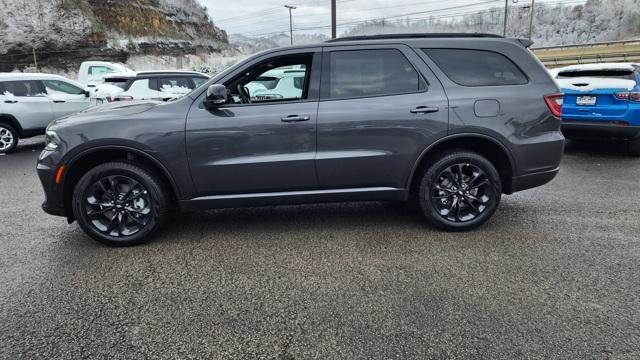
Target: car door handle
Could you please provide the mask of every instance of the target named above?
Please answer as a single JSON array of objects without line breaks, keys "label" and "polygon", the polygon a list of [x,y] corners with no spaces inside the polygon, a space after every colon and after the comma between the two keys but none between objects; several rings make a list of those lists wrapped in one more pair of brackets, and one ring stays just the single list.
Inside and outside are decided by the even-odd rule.
[{"label": "car door handle", "polygon": [[438,112],[439,110],[439,108],[437,107],[423,106],[418,106],[418,107],[411,109],[410,112],[414,114],[420,114]]},{"label": "car door handle", "polygon": [[11,104],[16,103],[19,101],[15,100],[5,100],[4,103],[8,103]]},{"label": "car door handle", "polygon": [[284,122],[290,123],[294,122],[298,122],[309,121],[311,117],[307,116],[289,115],[289,116],[282,118],[281,121]]},{"label": "car door handle", "polygon": [[63,100],[53,100],[54,103],[64,103],[67,101]]}]

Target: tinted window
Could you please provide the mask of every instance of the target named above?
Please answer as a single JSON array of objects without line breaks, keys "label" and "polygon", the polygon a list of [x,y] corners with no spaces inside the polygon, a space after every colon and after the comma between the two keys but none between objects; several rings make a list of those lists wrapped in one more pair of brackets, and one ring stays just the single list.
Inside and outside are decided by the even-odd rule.
[{"label": "tinted window", "polygon": [[330,98],[334,99],[370,96],[380,96],[416,92],[423,90],[425,86],[421,77],[415,69],[400,51],[393,49],[336,51],[328,53],[328,59],[325,63],[325,68],[323,72],[323,82],[322,86],[323,98]]},{"label": "tinted window", "polygon": [[62,81],[54,80],[43,80],[46,89],[48,94],[64,94],[79,95],[84,94],[84,90],[78,87],[68,83]]},{"label": "tinted window", "polygon": [[28,97],[39,96],[44,96],[45,94],[40,82],[35,80],[31,80],[27,81],[12,81],[4,82],[2,88],[2,95],[11,96],[11,95],[16,96]]},{"label": "tinted window", "polygon": [[104,80],[106,84],[114,85],[124,89],[126,89],[129,79],[130,78],[107,78]]},{"label": "tinted window", "polygon": [[198,87],[204,83],[208,80],[208,78],[194,77],[191,78],[195,85],[195,87]]},{"label": "tinted window", "polygon": [[635,80],[635,73],[630,70],[588,70],[582,71],[579,70],[575,71],[563,71],[559,72],[557,78],[561,79],[565,78],[584,77],[611,78],[620,79]]},{"label": "tinted window", "polygon": [[460,85],[467,86],[486,86],[515,85],[526,84],[528,81],[526,77],[518,67],[509,59],[503,55],[491,51],[460,49],[422,49],[451,80]]}]

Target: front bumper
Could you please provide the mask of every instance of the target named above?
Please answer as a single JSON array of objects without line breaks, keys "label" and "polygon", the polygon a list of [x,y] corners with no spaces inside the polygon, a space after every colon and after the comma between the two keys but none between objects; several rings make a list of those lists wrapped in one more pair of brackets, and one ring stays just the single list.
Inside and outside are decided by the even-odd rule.
[{"label": "front bumper", "polygon": [[44,191],[45,199],[42,205],[42,209],[48,214],[58,216],[67,216],[60,195],[60,189],[59,185],[55,183],[55,171],[57,168],[55,159],[56,155],[53,151],[43,150],[39,157],[37,167],[37,172]]},{"label": "front bumper", "polygon": [[640,136],[640,126],[623,126],[617,125],[611,122],[603,122],[571,121],[563,121],[561,127],[563,133],[565,137],[574,138],[608,139],[621,139],[630,140]]}]

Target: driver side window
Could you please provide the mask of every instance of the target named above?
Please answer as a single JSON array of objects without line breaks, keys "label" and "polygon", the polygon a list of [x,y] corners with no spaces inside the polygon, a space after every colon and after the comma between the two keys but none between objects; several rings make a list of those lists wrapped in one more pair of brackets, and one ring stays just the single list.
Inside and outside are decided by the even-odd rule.
[{"label": "driver side window", "polygon": [[234,104],[265,103],[302,100],[307,99],[311,66],[313,58],[313,53],[286,56],[270,59],[248,69],[239,76],[225,84],[229,92],[229,103]]}]

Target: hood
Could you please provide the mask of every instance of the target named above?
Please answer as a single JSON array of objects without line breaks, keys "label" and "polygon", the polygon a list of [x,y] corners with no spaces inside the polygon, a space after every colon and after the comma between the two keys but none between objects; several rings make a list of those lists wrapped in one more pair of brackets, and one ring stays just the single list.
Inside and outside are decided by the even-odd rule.
[{"label": "hood", "polygon": [[80,112],[69,116],[60,118],[56,120],[49,125],[49,128],[56,127],[64,127],[79,123],[87,123],[100,121],[104,119],[110,119],[119,118],[126,119],[127,117],[145,112],[155,107],[166,103],[165,102],[146,100],[148,101],[119,101],[102,105],[91,107]]}]

